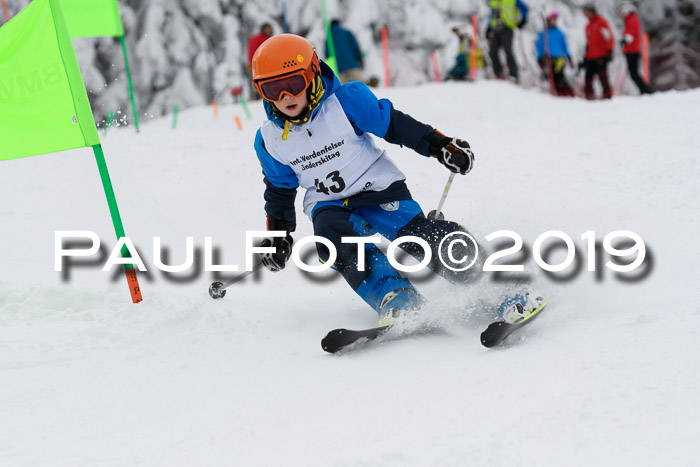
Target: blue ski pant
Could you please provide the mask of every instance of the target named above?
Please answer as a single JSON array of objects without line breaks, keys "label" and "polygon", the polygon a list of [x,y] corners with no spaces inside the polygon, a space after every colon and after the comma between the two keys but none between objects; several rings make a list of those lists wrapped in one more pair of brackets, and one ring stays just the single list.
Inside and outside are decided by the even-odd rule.
[{"label": "blue ski pant", "polygon": [[[358,245],[354,243],[342,243],[342,237],[369,236],[377,233],[390,240],[405,236],[416,236],[426,241],[431,248],[432,258],[428,266],[431,270],[453,283],[462,283],[474,280],[476,267],[459,273],[444,266],[438,255],[441,240],[451,232],[466,232],[465,228],[454,222],[443,220],[435,220],[426,218],[417,202],[410,199],[389,203],[351,208],[336,204],[324,205],[316,208],[313,215],[314,233],[331,241],[338,254],[333,266],[362,299],[378,312],[383,297],[389,292],[402,289],[415,289],[408,279],[404,278],[389,262],[387,256],[375,245],[369,244],[364,247],[365,261],[364,272],[358,269]],[[401,244],[400,248],[421,262],[426,254],[417,243],[406,242]],[[457,243],[452,248],[453,258],[474,257],[474,246],[470,244],[466,245]],[[323,243],[316,243],[320,261],[325,262],[331,257],[328,248]],[[446,241],[442,253],[443,258],[447,258]]]}]

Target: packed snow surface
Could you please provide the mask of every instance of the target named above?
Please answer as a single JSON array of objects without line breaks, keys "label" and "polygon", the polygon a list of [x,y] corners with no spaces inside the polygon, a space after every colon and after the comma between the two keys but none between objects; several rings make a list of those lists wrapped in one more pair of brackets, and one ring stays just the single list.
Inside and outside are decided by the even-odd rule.
[{"label": "packed snow surface", "polygon": [[[445,204],[446,217],[464,225],[487,247],[486,235],[503,229],[519,233],[527,251],[508,260],[523,263],[533,285],[553,301],[541,318],[498,350],[482,348],[477,336],[488,320],[470,311],[477,300],[496,300],[500,286],[489,272],[477,286],[459,288],[423,275],[416,285],[430,301],[428,312],[445,315],[445,333],[381,342],[341,355],[324,354],[319,344],[326,332],[337,327],[360,328],[374,325],[376,316],[334,272],[307,275],[292,265],[278,274],[262,272],[230,287],[224,299],[213,301],[206,292],[215,276],[202,272],[204,236],[211,236],[221,264],[244,265],[245,231],[265,229],[262,173],[253,149],[254,134],[265,115],[259,103],[251,103],[252,120],[236,105],[220,107],[218,118],[205,106],[180,113],[176,130],[169,116],[149,121],[137,135],[131,127],[111,128],[102,141],[125,228],[150,271],[139,274],[144,302],[131,305],[122,270],[100,271],[116,241],[92,151],[83,149],[3,162],[0,166],[0,378],[0,464],[6,466],[242,466],[693,465],[700,431],[698,352],[700,309],[698,298],[700,184],[698,114],[700,90],[593,102],[555,98],[500,82],[438,84],[378,91],[399,109],[447,133],[470,141],[477,159],[473,172],[456,178]],[[603,264],[612,258],[603,253],[594,273],[587,271],[587,242],[580,236],[593,230],[598,241],[613,230],[635,231],[646,243],[647,257],[639,272],[616,274]],[[409,187],[426,212],[436,207],[449,173],[435,161],[379,140],[406,174]],[[54,235],[57,230],[93,230],[102,240],[102,256],[62,273],[54,271]],[[577,246],[576,265],[549,279],[534,262],[532,252],[536,238],[551,229],[567,233]],[[192,235],[198,254],[188,274],[165,274],[154,267],[153,237],[160,237],[169,265],[185,262],[187,237]],[[297,239],[312,234],[311,223],[301,214],[299,195]],[[549,262],[562,262],[565,250],[557,248]],[[235,116],[242,118],[243,131],[236,130]]]}]

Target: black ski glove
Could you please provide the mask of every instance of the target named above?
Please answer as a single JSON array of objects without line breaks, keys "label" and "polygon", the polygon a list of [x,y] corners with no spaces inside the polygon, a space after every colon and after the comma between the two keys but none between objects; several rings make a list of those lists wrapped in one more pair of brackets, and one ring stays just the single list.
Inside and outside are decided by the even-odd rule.
[{"label": "black ski glove", "polygon": [[474,155],[468,143],[464,140],[448,137],[435,129],[430,136],[430,145],[429,152],[430,156],[437,158],[439,162],[449,169],[451,172],[465,174],[470,172],[474,164]]},{"label": "black ski glove", "polygon": [[526,25],[527,21],[526,19],[521,19],[517,26],[520,30],[521,29]]},{"label": "black ski glove", "polygon": [[260,254],[262,264],[268,269],[273,272],[277,272],[285,268],[286,263],[289,259],[291,255],[293,240],[290,234],[285,237],[266,238],[261,242],[260,247],[275,247],[277,252],[271,253],[264,253]]},{"label": "black ski glove", "polygon": [[268,216],[267,219],[267,229],[275,231],[287,231],[287,237],[280,237],[266,238],[261,242],[260,247],[276,247],[275,253],[264,253],[260,254],[262,264],[268,269],[273,272],[278,272],[284,268],[291,255],[293,240],[290,233],[294,231],[296,226],[295,222],[283,220]]}]

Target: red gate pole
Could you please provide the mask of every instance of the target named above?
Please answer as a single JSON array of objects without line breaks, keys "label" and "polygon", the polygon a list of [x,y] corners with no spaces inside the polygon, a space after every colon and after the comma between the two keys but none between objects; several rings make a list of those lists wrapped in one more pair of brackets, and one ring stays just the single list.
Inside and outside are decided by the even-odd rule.
[{"label": "red gate pole", "polygon": [[5,19],[5,22],[9,22],[10,19],[9,12],[7,5],[5,0],[0,0],[2,7]]},{"label": "red gate pole", "polygon": [[477,15],[473,13],[471,18],[473,31],[471,39],[470,67],[470,77],[472,80],[476,80],[477,74],[477,45],[476,38],[478,33],[477,24]]},{"label": "red gate pole", "polygon": [[385,86],[390,87],[389,63],[388,62],[389,59],[388,54],[388,33],[387,26],[384,26],[381,31],[381,35],[383,54],[384,69],[385,77]]}]

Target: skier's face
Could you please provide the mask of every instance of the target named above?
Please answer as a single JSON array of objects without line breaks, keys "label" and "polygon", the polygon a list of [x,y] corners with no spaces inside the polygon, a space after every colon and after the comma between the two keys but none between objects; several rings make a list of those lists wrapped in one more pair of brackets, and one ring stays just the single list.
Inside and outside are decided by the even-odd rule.
[{"label": "skier's face", "polygon": [[273,103],[278,110],[289,117],[298,117],[308,105],[308,101],[306,93],[305,91],[296,97],[292,97],[288,94],[285,93],[283,98],[279,101]]}]

